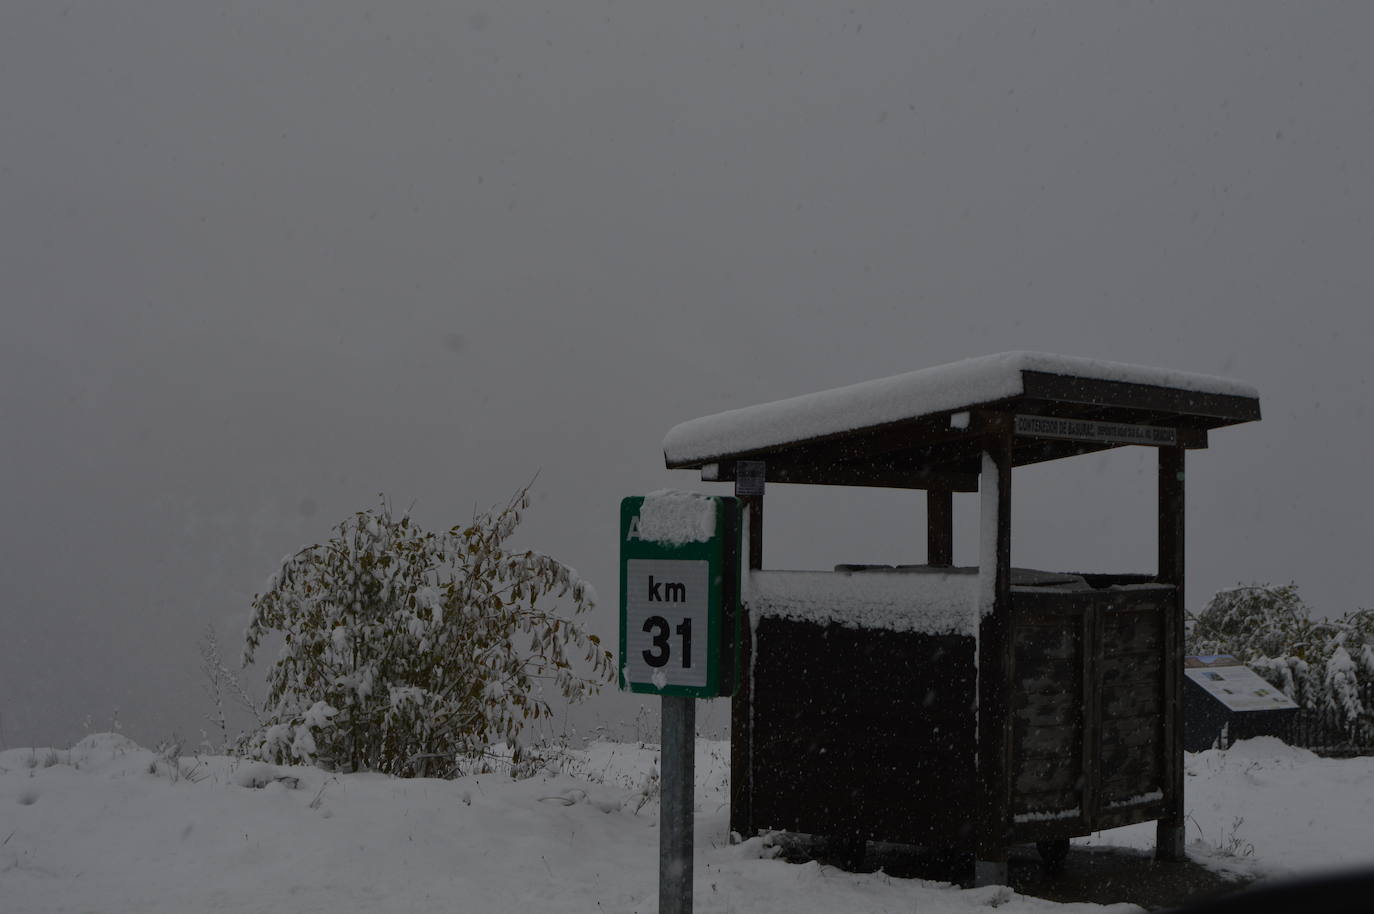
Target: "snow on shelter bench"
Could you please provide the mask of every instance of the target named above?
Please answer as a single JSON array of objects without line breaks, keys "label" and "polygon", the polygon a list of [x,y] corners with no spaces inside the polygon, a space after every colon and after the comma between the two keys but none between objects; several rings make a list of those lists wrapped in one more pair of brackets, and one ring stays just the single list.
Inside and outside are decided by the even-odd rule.
[{"label": "snow on shelter bench", "polygon": [[[1184,852],[1181,714],[1184,454],[1207,446],[1210,429],[1259,419],[1258,394],[1247,385],[1204,375],[1015,351],[692,420],[669,430],[663,446],[668,467],[700,470],[703,481],[733,481],[748,509],[749,554],[741,680],[732,704],[731,829],[745,836],[770,828],[863,840],[895,841],[959,849],[974,858],[976,883],[1005,881],[1007,845],[1029,841],[1058,842],[1105,827],[1158,820],[1157,855],[1175,859]],[[1152,446],[1159,452],[1159,565],[1154,575],[1064,575],[1011,568],[1010,498],[1013,467],[1123,446]],[[843,565],[834,572],[762,571],[764,482],[926,489],[928,525],[926,565],[890,569]],[[952,566],[952,492],[981,492],[978,567]]]}]

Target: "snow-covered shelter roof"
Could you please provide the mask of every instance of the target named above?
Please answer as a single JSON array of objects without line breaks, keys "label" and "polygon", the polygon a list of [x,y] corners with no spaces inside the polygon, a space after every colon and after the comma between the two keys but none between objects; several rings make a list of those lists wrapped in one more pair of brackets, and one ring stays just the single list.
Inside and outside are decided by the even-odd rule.
[{"label": "snow-covered shelter roof", "polygon": [[[704,480],[734,479],[735,460],[764,460],[768,481],[975,490],[979,456],[978,439],[994,433],[1016,434],[1012,459],[1019,465],[1135,443],[1169,443],[1191,448],[1206,447],[1208,429],[1260,419],[1258,392],[1251,386],[1226,379],[1171,370],[1032,352],[1010,352],[981,357],[694,419],[670,429],[663,443],[668,468],[701,468]],[[1140,428],[1162,430],[1160,441],[1145,441]],[[1038,420],[1066,420],[1057,427]]]}]

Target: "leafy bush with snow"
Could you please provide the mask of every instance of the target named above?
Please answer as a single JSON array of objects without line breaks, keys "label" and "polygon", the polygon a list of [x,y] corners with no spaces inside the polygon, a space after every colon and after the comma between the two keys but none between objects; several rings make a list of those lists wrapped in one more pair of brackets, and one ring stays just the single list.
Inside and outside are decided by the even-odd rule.
[{"label": "leafy bush with snow", "polygon": [[1197,615],[1190,617],[1186,651],[1191,654],[1231,653],[1299,704],[1305,711],[1356,745],[1374,746],[1374,611],[1358,610],[1335,620],[1313,620],[1295,585],[1254,584],[1221,591]]},{"label": "leafy bush with snow", "polygon": [[[261,725],[244,743],[247,754],[272,762],[312,761],[327,767],[375,770],[403,776],[436,776],[450,773],[460,759],[476,757],[494,739],[514,740],[527,721],[548,716],[550,691],[573,702],[595,692],[613,673],[612,655],[575,618],[594,606],[591,591],[571,568],[540,553],[511,551],[507,545],[529,503],[527,486],[502,509],[477,514],[471,524],[437,534],[420,530],[407,515],[396,519],[388,506],[359,512],[336,527],[333,538],[288,557],[263,594],[254,597],[243,658],[246,665],[265,638],[278,633],[285,642],[268,675],[269,692]],[[575,668],[570,649],[587,664],[583,672]]]}]

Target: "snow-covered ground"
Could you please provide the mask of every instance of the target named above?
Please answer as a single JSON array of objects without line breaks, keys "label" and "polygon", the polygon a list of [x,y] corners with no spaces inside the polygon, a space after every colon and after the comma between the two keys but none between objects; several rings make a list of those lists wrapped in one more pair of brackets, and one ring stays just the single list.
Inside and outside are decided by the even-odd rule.
[{"label": "snow-covered ground", "polygon": [[[639,744],[600,743],[566,755],[559,768],[521,781],[494,773],[451,780],[398,780],[378,775],[335,775],[311,768],[276,768],[219,757],[182,758],[179,768],[116,734],[90,735],[69,750],[15,749],[0,752],[0,912],[183,912],[221,910],[289,912],[420,911],[655,911],[658,834],[653,784],[657,752]],[[1189,757],[1190,853],[1211,865],[1270,875],[1374,861],[1374,759],[1329,761],[1265,738]],[[820,864],[785,864],[759,839],[728,845],[728,746],[700,740],[697,755],[696,910],[708,912],[918,911],[922,912],[1132,910],[1131,906],[1060,905],[995,887],[967,890],[940,883],[847,873]],[[1149,847],[1154,830],[1141,826],[1095,835],[1088,843]]]},{"label": "snow-covered ground", "polygon": [[[1280,877],[1374,865],[1374,758],[1326,759],[1271,737],[1240,741],[1225,751],[1212,750],[1186,755],[1185,784],[1190,857],[1216,870],[1253,876]],[[1153,822],[1098,833],[1077,843],[1153,849],[1155,833]]]}]

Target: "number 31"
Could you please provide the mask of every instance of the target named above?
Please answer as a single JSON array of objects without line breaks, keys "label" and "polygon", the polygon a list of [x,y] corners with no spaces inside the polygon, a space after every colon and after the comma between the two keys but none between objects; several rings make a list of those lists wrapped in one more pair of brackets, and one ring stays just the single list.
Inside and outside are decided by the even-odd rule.
[{"label": "number 31", "polygon": [[[646,663],[650,666],[656,668],[664,666],[668,663],[671,655],[670,636],[670,622],[663,617],[655,615],[646,619],[642,630],[647,633],[655,632],[652,642],[654,650],[644,650],[642,654]],[[685,618],[676,628],[676,633],[682,638],[682,653],[681,666],[686,669],[691,667],[691,618]]]}]

